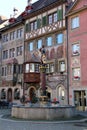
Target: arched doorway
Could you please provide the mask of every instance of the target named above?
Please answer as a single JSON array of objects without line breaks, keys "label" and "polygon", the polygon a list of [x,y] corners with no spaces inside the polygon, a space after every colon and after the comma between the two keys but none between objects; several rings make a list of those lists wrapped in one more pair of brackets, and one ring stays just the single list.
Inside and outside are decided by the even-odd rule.
[{"label": "arched doorway", "polygon": [[63,85],[59,85],[57,88],[57,98],[62,106],[63,105],[65,104],[65,89]]},{"label": "arched doorway", "polygon": [[12,102],[12,90],[13,89],[9,88],[7,94],[7,98],[8,102]]},{"label": "arched doorway", "polygon": [[29,94],[31,103],[32,102],[34,102],[34,100],[36,97],[35,88],[33,86],[31,89],[30,87]]}]

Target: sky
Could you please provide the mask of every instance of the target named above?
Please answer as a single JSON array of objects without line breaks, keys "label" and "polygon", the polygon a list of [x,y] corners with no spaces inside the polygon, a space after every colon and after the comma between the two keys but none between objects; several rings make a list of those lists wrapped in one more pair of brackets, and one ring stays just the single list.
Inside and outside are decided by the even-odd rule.
[{"label": "sky", "polygon": [[[27,6],[27,0],[0,0],[0,15],[5,16],[8,18],[10,18],[11,15],[13,15],[13,9],[14,7],[18,9],[17,10],[20,12],[23,12],[24,11],[26,6]],[[32,0],[32,3],[36,2],[38,0]]]}]

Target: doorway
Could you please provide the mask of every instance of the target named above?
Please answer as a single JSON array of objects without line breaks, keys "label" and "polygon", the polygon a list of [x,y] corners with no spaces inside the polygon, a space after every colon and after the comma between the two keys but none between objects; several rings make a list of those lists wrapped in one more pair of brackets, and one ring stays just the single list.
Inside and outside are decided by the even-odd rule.
[{"label": "doorway", "polygon": [[13,89],[9,88],[7,94],[7,100],[8,102],[12,102],[12,90]]},{"label": "doorway", "polygon": [[34,88],[30,88],[29,92],[29,96],[31,97],[29,97],[31,102],[34,103],[35,103],[37,98],[36,97],[36,92]]},{"label": "doorway", "polygon": [[82,91],[78,90],[80,91],[74,91],[74,103],[76,107],[76,109],[81,111],[85,111],[86,101],[86,95],[85,90],[80,90]]}]

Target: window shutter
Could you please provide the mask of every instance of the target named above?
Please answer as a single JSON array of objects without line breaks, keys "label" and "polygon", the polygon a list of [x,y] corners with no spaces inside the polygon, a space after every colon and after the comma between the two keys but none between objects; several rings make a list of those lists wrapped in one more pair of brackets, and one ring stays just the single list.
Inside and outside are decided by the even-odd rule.
[{"label": "window shutter", "polygon": [[63,10],[61,9],[62,10],[58,10],[58,20],[62,20],[63,18]]},{"label": "window shutter", "polygon": [[25,32],[31,31],[30,30],[30,24],[28,23],[26,24],[25,25]]},{"label": "window shutter", "polygon": [[41,26],[41,19],[37,19],[37,28],[39,29]]},{"label": "window shutter", "polygon": [[42,24],[44,27],[47,23],[47,17],[45,15],[42,19]]}]

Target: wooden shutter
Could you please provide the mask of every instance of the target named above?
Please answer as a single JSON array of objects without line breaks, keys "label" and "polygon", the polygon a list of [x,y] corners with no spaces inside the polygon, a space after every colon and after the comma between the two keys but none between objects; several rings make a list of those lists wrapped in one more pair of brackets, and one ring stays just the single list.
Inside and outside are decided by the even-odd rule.
[{"label": "wooden shutter", "polygon": [[26,23],[28,24],[25,24],[25,32],[31,31],[30,30],[30,23]]},{"label": "wooden shutter", "polygon": [[44,27],[47,23],[47,17],[45,15],[42,19],[42,24]]},{"label": "wooden shutter", "polygon": [[61,9],[62,10],[58,10],[58,20],[62,20],[63,18],[63,10]]},{"label": "wooden shutter", "polygon": [[37,28],[40,28],[41,26],[41,19],[37,19]]}]

